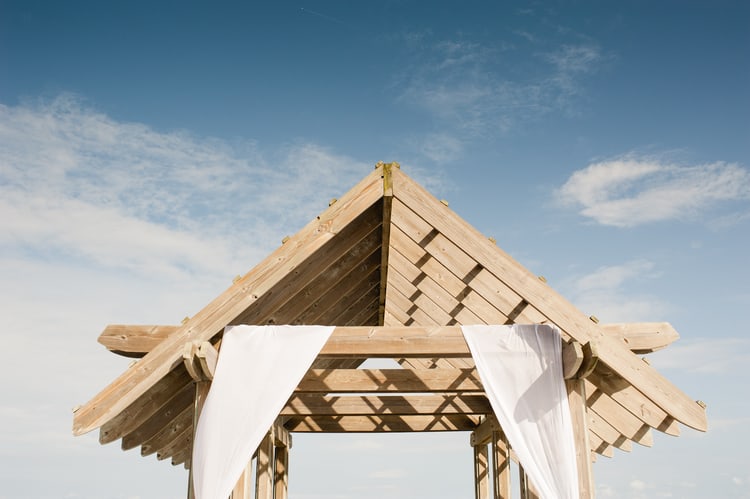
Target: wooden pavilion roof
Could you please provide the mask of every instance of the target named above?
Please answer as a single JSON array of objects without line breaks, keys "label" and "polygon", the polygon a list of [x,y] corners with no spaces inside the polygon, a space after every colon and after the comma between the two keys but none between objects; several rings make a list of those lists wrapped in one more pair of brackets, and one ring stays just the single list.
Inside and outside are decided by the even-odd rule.
[{"label": "wooden pavilion roof", "polygon": [[[224,327],[233,324],[316,324],[340,326],[331,343],[320,355],[281,414],[281,422],[288,431],[427,431],[474,430],[491,411],[472,361],[455,326],[473,324],[553,323],[560,328],[564,341],[593,345],[599,360],[585,382],[591,452],[612,457],[614,447],[629,452],[633,443],[652,446],[652,429],[678,436],[680,423],[704,432],[707,428],[705,405],[687,396],[638,355],[668,346],[678,335],[668,323],[601,324],[591,319],[454,213],[392,164],[378,164],[372,173],[191,318],[176,326],[108,326],[98,340],[114,352],[141,358],[91,400],[74,412],[73,432],[76,436],[99,428],[101,444],[121,439],[123,450],[140,446],[142,453],[188,466],[191,447],[195,390],[182,356],[186,345],[210,342],[218,348]],[[404,369],[367,370],[356,369],[367,357],[394,357]],[[360,348],[378,338],[396,340],[403,350]],[[409,327],[415,338],[403,337],[404,327]],[[431,349],[410,348],[431,343]],[[337,397],[338,391],[358,395]]]}]

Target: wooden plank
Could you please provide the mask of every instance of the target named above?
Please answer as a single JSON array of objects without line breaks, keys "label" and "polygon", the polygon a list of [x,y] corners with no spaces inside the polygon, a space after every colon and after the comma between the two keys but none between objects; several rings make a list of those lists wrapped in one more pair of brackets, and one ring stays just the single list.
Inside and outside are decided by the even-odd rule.
[{"label": "wooden plank", "polygon": [[[380,258],[377,246],[373,252],[355,266],[338,281],[319,294],[310,296],[307,301],[309,305],[304,311],[298,314],[292,324],[331,324],[329,317],[335,317],[340,311],[339,303],[355,291],[362,282],[378,282]],[[335,307],[339,307],[335,312],[330,311]]]},{"label": "wooden plank", "polygon": [[[644,425],[642,421],[621,406],[607,395],[601,391],[595,390],[595,385],[585,379],[586,391],[588,397],[587,402],[588,407],[602,416],[617,432],[634,441],[642,445],[649,447],[653,445],[653,438],[651,433],[642,429]],[[604,439],[610,443],[614,443],[610,440]]]},{"label": "wooden plank", "polygon": [[395,219],[397,199],[416,211],[418,215],[448,239],[457,243],[482,266],[522,297],[524,301],[531,304],[566,334],[583,343],[594,340],[598,343],[600,359],[655,403],[680,422],[701,431],[707,431],[707,421],[704,407],[691,399],[653,368],[643,365],[642,361],[628,350],[622,347],[621,343],[594,327],[593,322],[570,303],[479,233],[410,179],[398,171],[394,171],[394,206],[393,215]]},{"label": "wooden plank", "polygon": [[492,431],[492,437],[493,473],[493,489],[494,499],[510,499],[511,495],[511,458],[510,447],[504,434],[500,431]]},{"label": "wooden plank", "polygon": [[382,197],[382,182],[380,172],[376,170],[335,203],[252,270],[216,298],[166,340],[160,343],[141,360],[138,367],[125,372],[74,413],[73,429],[74,435],[81,435],[101,426],[118,415],[171,371],[181,355],[180,346],[189,341],[206,341],[211,339],[227,325],[237,318],[262,296],[322,248],[347,226]]},{"label": "wooden plank", "polygon": [[314,369],[307,372],[294,393],[365,393],[388,392],[414,393],[447,392],[461,393],[468,392],[482,392],[483,388],[475,369],[429,369],[419,370],[397,369],[338,369],[328,370]]},{"label": "wooden plank", "polygon": [[247,308],[231,321],[232,324],[288,324],[294,320],[295,312],[289,312],[289,315],[282,315],[281,311],[284,306],[291,302],[297,305],[307,303],[304,291],[309,284],[319,279],[325,279],[332,265],[348,253],[353,252],[369,253],[372,239],[379,241],[380,234],[378,228],[381,222],[382,201],[378,200],[369,208],[354,218],[330,240],[300,264],[288,270],[270,291],[259,296],[257,301]]},{"label": "wooden plank", "polygon": [[[347,308],[345,312],[338,316],[333,324],[340,324],[344,326],[377,326],[377,317],[379,306],[379,282],[376,281],[365,293],[362,297]],[[376,319],[368,323],[374,314]],[[371,284],[370,282],[365,284]]]},{"label": "wooden plank", "polygon": [[583,380],[570,379],[565,381],[574,436],[579,487],[579,498],[584,499],[594,498],[595,494],[593,475],[590,456],[591,444],[591,435],[588,426],[585,386]]},{"label": "wooden plank", "polygon": [[[192,456],[192,442],[194,441],[197,428],[197,424],[199,419],[209,391],[211,382],[207,381],[200,381],[195,383],[195,394],[193,406],[191,432],[192,438],[189,447],[187,460],[189,461]],[[194,499],[193,474],[193,467],[187,464],[189,470],[188,479],[188,499]],[[176,459],[173,459],[173,464],[180,461]]]},{"label": "wooden plank", "polygon": [[253,499],[253,479],[252,472],[253,474],[252,458],[247,464],[242,474],[234,486],[231,494],[230,499]]},{"label": "wooden plank", "polygon": [[[394,248],[391,252],[391,260],[390,265],[409,282],[413,285],[414,289],[428,296],[444,311],[450,316],[452,321],[459,325],[464,324],[470,325],[487,323],[473,313],[469,308],[456,298],[467,288],[462,282],[455,287],[459,288],[454,297],[446,289],[433,279],[431,275],[419,269]],[[439,265],[437,261],[434,266]],[[450,274],[454,279],[459,280]],[[446,325],[451,324],[447,321]]]},{"label": "wooden plank", "polygon": [[382,170],[383,180],[383,201],[382,234],[381,263],[380,268],[381,272],[380,279],[378,317],[378,325],[384,325],[389,264],[391,217],[393,193],[392,168],[399,168],[398,163],[383,164]]},{"label": "wooden plank", "polygon": [[380,415],[384,414],[405,415],[452,414],[491,414],[492,410],[486,397],[482,395],[428,395],[396,396],[392,395],[384,396],[349,396],[337,397],[310,394],[293,396],[282,410],[280,416],[321,415]]},{"label": "wooden plank", "polygon": [[289,452],[287,447],[276,447],[275,452],[274,483],[274,499],[287,499],[288,495],[288,482]]},{"label": "wooden plank", "polygon": [[[379,266],[379,251],[381,244],[381,237],[379,226],[380,220],[373,214],[366,223],[369,227],[369,232],[339,258],[331,262],[326,268],[322,269],[319,276],[304,286],[288,301],[273,312],[269,319],[275,323],[307,324],[318,323],[316,319],[335,304],[339,302],[358,286],[363,278],[368,278]],[[379,277],[375,275],[374,282],[378,281]]]},{"label": "wooden plank", "polygon": [[185,387],[192,386],[192,382],[181,363],[176,370],[170,371],[168,375],[161,379],[142,396],[134,401],[116,417],[101,427],[99,439],[101,444],[110,443],[133,431],[147,421],[158,412],[166,410],[176,396],[180,395]]},{"label": "wooden plank", "polygon": [[490,472],[488,446],[485,444],[481,444],[473,447],[474,467],[475,499],[489,499],[490,481]]},{"label": "wooden plank", "polygon": [[379,327],[337,327],[321,350],[318,357],[323,358],[336,357],[340,358],[355,357],[382,357],[389,358],[405,356],[411,357],[460,356],[470,356],[470,352],[459,326],[426,327],[413,327],[393,328]]},{"label": "wooden plank", "polygon": [[445,415],[420,416],[406,415],[402,416],[394,415],[364,416],[310,416],[290,417],[284,425],[288,430],[294,432],[326,432],[330,433],[363,432],[419,432],[442,431],[471,431],[478,423],[476,416],[449,414]]},{"label": "wooden plank", "polygon": [[193,410],[193,406],[188,406],[168,424],[141,445],[141,455],[146,456],[159,451],[170,444],[187,430],[192,430]]},{"label": "wooden plank", "polygon": [[157,449],[156,454],[157,460],[163,460],[171,458],[174,454],[179,452],[184,448],[192,445],[192,438],[193,438],[191,426],[185,426],[180,433],[176,435],[173,439]]},{"label": "wooden plank", "polygon": [[256,480],[255,499],[273,499],[273,482],[274,448],[273,435],[270,433],[264,437],[259,446],[257,451],[256,466]]},{"label": "wooden plank", "polygon": [[675,436],[679,435],[679,424],[661,408],[647,398],[618,375],[602,365],[598,365],[594,371],[587,379],[596,386],[598,390],[605,394],[646,424],[670,435]]},{"label": "wooden plank", "polygon": [[150,439],[187,409],[193,406],[195,391],[193,384],[189,383],[184,386],[170,401],[157,411],[149,418],[132,431],[123,436],[121,446],[124,451],[138,446]]}]

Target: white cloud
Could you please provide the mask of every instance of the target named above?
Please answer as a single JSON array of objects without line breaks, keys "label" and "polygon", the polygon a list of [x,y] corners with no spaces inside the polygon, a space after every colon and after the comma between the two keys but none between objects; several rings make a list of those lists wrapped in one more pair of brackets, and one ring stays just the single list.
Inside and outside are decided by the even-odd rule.
[{"label": "white cloud", "polygon": [[720,202],[750,200],[750,171],[738,165],[720,162],[689,166],[680,166],[657,159],[630,155],[620,158],[591,164],[585,168],[574,172],[557,192],[562,203],[580,207],[581,214],[601,224],[622,227],[631,227],[643,224],[674,219],[693,218]]},{"label": "white cloud", "polygon": [[406,475],[404,471],[400,469],[384,469],[382,470],[377,470],[369,473],[369,478],[386,479],[399,478]]},{"label": "white cloud", "polygon": [[613,322],[652,321],[665,316],[669,306],[653,296],[628,293],[625,289],[632,281],[657,278],[659,274],[652,261],[638,259],[622,264],[601,267],[592,273],[579,277],[572,283],[570,296],[578,308],[588,314],[594,315],[604,322]]},{"label": "white cloud", "polygon": [[443,40],[430,46],[420,45],[414,63],[410,65],[406,76],[401,76],[399,101],[423,109],[436,118],[440,126],[469,139],[506,133],[519,124],[536,119],[553,110],[567,111],[574,96],[581,93],[581,79],[585,74],[595,71],[603,57],[597,45],[590,43],[583,43],[567,45],[534,55],[543,61],[541,74],[521,74],[511,77],[506,64],[517,64],[516,59],[503,55],[516,51],[515,46],[504,44],[492,47],[465,40]]},{"label": "white cloud", "polygon": [[652,354],[652,363],[657,369],[664,370],[671,369],[708,374],[725,374],[735,372],[742,369],[750,363],[750,339],[726,337],[710,338],[684,339],[662,351]]},{"label": "white cloud", "polygon": [[84,258],[100,265],[121,267],[146,273],[181,274],[230,273],[256,259],[279,243],[283,230],[296,229],[325,208],[324,201],[342,193],[373,168],[310,143],[294,144],[277,153],[272,165],[251,141],[236,147],[215,139],[195,137],[183,132],[160,132],[140,124],[120,123],[88,107],[68,94],[53,100],[14,107],[0,106],[0,214],[0,244],[7,248]]},{"label": "white cloud", "polygon": [[638,479],[633,479],[629,484],[630,488],[637,491],[642,491],[646,489],[648,485],[644,482]]}]

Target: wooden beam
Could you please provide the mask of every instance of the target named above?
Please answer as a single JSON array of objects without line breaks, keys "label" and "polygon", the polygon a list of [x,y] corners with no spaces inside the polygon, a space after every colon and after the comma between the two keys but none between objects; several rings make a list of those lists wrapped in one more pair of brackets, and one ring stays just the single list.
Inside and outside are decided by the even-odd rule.
[{"label": "wooden beam", "polygon": [[481,266],[514,291],[568,335],[582,343],[594,340],[598,343],[600,360],[605,363],[674,418],[689,426],[701,431],[707,431],[705,408],[690,398],[654,369],[649,366],[644,366],[642,361],[628,350],[622,347],[622,343],[599,330],[591,320],[561,296],[448,209],[422,188],[399,171],[394,171],[394,207],[397,199],[412,209],[437,232],[456,243]]},{"label": "wooden beam", "polygon": [[679,335],[672,325],[666,322],[647,322],[645,323],[626,323],[598,324],[598,326],[605,334],[616,338],[623,342],[629,350],[637,354],[645,354],[665,348],[678,339]]},{"label": "wooden beam", "polygon": [[141,359],[137,368],[129,369],[74,413],[73,434],[81,435],[101,426],[118,415],[171,371],[182,355],[180,346],[190,341],[208,341],[222,331],[224,327],[239,317],[254,303],[334,238],[341,231],[382,197],[382,181],[380,171],[375,171],[308,225],[215,299]]},{"label": "wooden beam", "polygon": [[420,370],[398,369],[314,369],[307,372],[294,393],[360,393],[383,392],[417,393],[444,392],[462,393],[467,392],[484,392],[476,370],[472,369],[426,369]]},{"label": "wooden beam", "polygon": [[472,432],[470,436],[470,445],[475,446],[489,443],[492,438],[493,432],[502,431],[498,422],[494,414],[489,414]]},{"label": "wooden beam", "polygon": [[[176,325],[135,325],[113,324],[106,326],[98,338],[98,342],[114,353],[129,357],[141,358],[180,327]],[[642,323],[630,323],[596,324],[598,328],[605,334],[616,338],[624,343],[628,349],[637,354],[645,354],[665,348],[678,339],[679,335],[668,322],[644,322]],[[449,313],[457,308],[459,312],[472,314],[471,318],[458,323],[469,324],[487,323],[473,315],[469,309],[464,307],[430,277],[424,274],[413,289],[418,290],[439,304],[442,310]],[[390,255],[389,267],[395,267],[402,275],[408,262],[397,250]],[[308,309],[319,310],[326,308],[316,301],[310,302]],[[330,296],[339,299],[346,294],[346,290],[338,290]],[[353,270],[343,275],[344,279],[352,278],[358,274]],[[299,323],[317,323],[314,318],[304,319]],[[311,290],[309,296],[320,296]],[[373,267],[378,268],[379,257]],[[417,272],[422,272],[414,266]]]},{"label": "wooden beam", "polygon": [[180,326],[168,325],[128,325],[115,324],[111,325],[107,325],[98,338],[98,342],[114,353],[129,357],[141,357],[152,350],[166,338],[174,332],[178,330]]},{"label": "wooden beam", "polygon": [[158,413],[168,411],[171,406],[175,404],[175,397],[181,396],[183,390],[193,385],[181,363],[177,367],[162,378],[141,397],[134,400],[127,408],[101,427],[99,439],[100,443],[104,444],[112,442],[137,429]]},{"label": "wooden beam", "polygon": [[[122,441],[121,446],[123,450],[134,448],[149,440],[161,430],[167,426],[187,408],[192,407],[194,399],[195,391],[192,383],[188,383],[177,392],[171,399],[152,415],[131,431],[122,436]],[[120,433],[107,433],[107,440]],[[100,433],[100,441],[102,436]]]},{"label": "wooden beam", "polygon": [[285,427],[292,432],[320,432],[335,433],[358,432],[418,432],[441,431],[469,431],[474,429],[478,423],[478,416],[448,414],[446,415],[417,416],[407,415],[402,416],[392,415],[364,416],[310,416],[290,417],[285,423]]},{"label": "wooden beam", "polygon": [[379,301],[378,314],[378,320],[377,324],[381,326],[384,324],[389,265],[391,218],[393,194],[393,188],[392,169],[401,167],[396,163],[382,163],[383,192],[382,242],[381,251]]},{"label": "wooden beam", "polygon": [[284,416],[321,415],[383,415],[387,414],[402,415],[461,414],[491,414],[492,410],[485,396],[481,395],[426,395],[398,396],[394,395],[382,396],[351,396],[335,397],[310,394],[306,395],[296,395],[291,398],[279,415]]}]

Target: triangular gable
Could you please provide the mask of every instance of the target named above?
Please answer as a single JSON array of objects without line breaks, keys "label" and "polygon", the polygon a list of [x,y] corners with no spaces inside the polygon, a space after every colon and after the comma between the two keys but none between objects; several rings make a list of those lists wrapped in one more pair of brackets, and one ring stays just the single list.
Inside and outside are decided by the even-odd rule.
[{"label": "triangular gable", "polygon": [[[651,427],[676,436],[680,422],[705,431],[705,410],[630,351],[623,338],[646,338],[631,349],[644,352],[665,346],[678,336],[667,323],[604,325],[594,323],[540,279],[520,265],[396,167],[380,164],[370,175],[182,326],[113,327],[99,339],[113,350],[127,352],[130,348],[122,338],[141,338],[143,358],[74,414],[74,433],[81,434],[99,427],[102,444],[122,438],[123,449],[140,445],[144,455],[158,450],[160,458],[171,457],[174,465],[188,460],[192,427],[193,385],[181,359],[183,346],[194,341],[217,341],[224,326],[232,324],[318,324],[342,326],[417,326],[522,323],[556,323],[566,338],[597,344],[601,362],[585,381],[592,449],[608,456],[614,446],[628,451],[631,440],[644,445],[652,445]],[[470,358],[398,359],[406,368],[474,368]],[[362,363],[362,358],[334,359],[317,359],[314,368],[352,368]],[[295,428],[326,427],[323,417],[311,425],[296,417]],[[470,429],[476,419],[461,417],[453,429]]]}]

